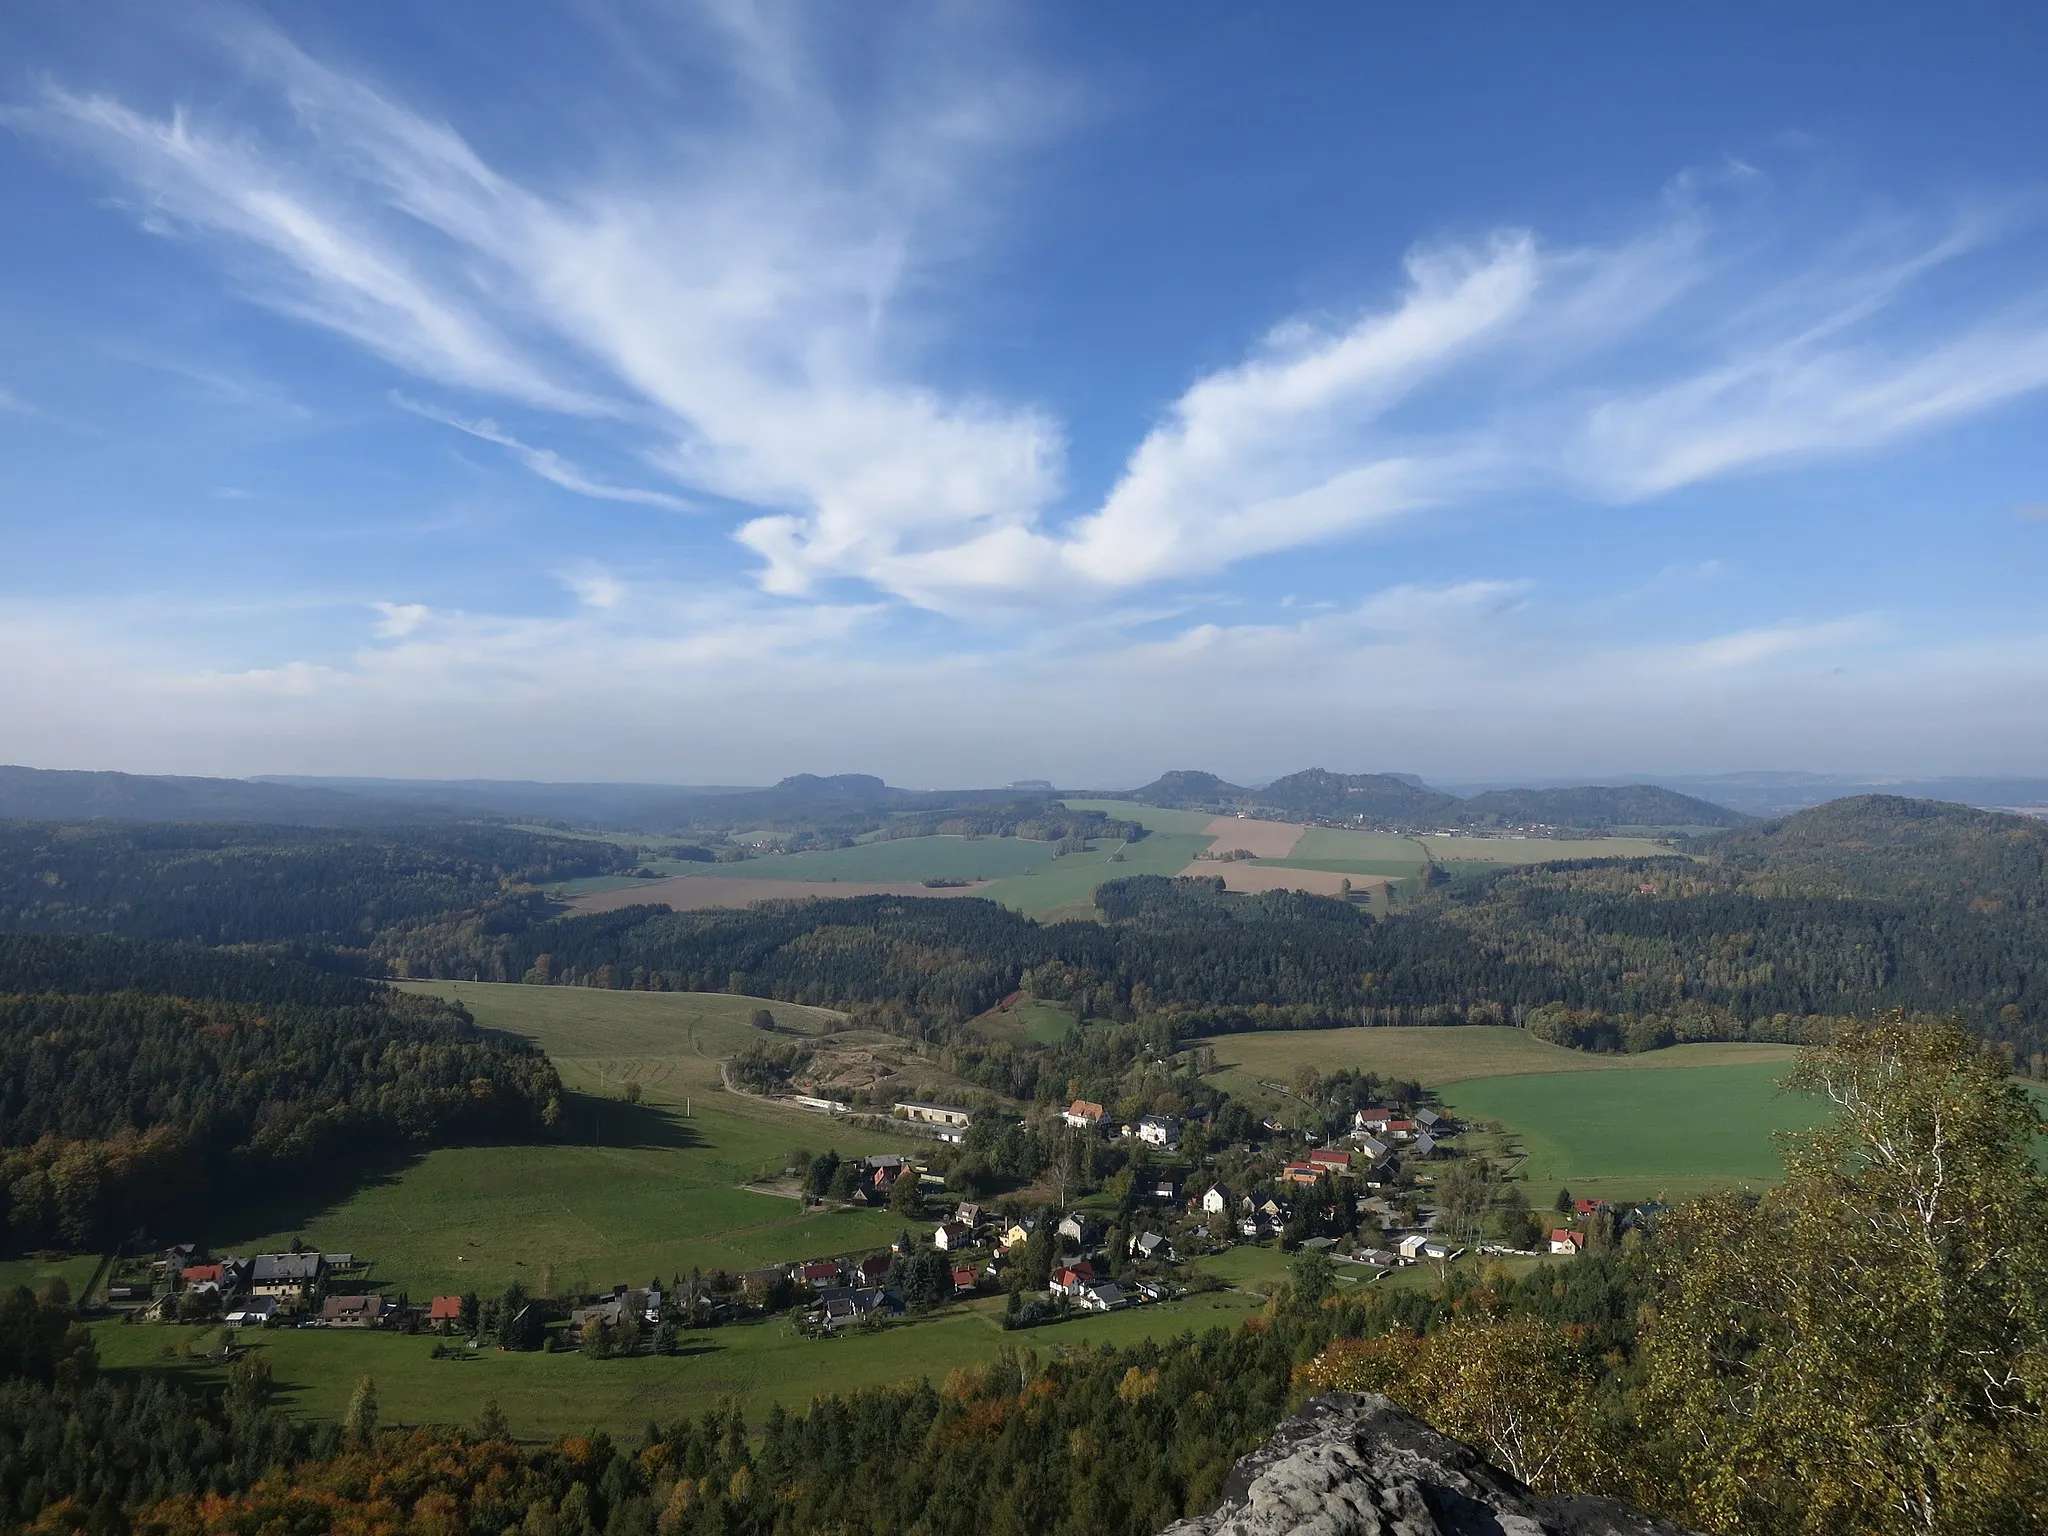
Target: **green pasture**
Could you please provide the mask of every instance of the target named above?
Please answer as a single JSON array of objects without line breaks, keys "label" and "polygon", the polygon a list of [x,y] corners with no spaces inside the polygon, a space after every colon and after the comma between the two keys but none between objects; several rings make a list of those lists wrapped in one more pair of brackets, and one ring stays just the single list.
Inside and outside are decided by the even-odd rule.
[{"label": "green pasture", "polygon": [[1417,840],[1389,834],[1322,827],[1308,827],[1285,863],[1317,867],[1324,861],[1334,864],[1385,866],[1362,870],[1371,873],[1417,873],[1426,861]]},{"label": "green pasture", "polygon": [[1504,1026],[1358,1028],[1230,1034],[1204,1040],[1216,1053],[1219,1077],[1234,1091],[1271,1100],[1274,1095],[1258,1093],[1258,1079],[1288,1084],[1304,1064],[1326,1073],[1343,1068],[1369,1070],[1385,1078],[1412,1080],[1431,1086],[1502,1075],[1627,1073],[1730,1064],[1768,1063],[1781,1072],[1795,1053],[1792,1046],[1705,1042],[1634,1055],[1606,1055],[1575,1051],[1545,1042],[1521,1029]]},{"label": "green pasture", "polygon": [[1426,835],[1412,840],[1428,849],[1437,862],[1451,864],[1525,865],[1564,860],[1671,856],[1673,850],[1649,839],[1625,837],[1580,838],[1533,838]]},{"label": "green pasture", "polygon": [[[774,1262],[885,1246],[904,1224],[883,1212],[805,1213],[795,1201],[738,1187],[781,1171],[795,1146],[863,1153],[923,1145],[882,1133],[853,1131],[831,1118],[721,1090],[718,1062],[761,1036],[746,1020],[764,1005],[790,1030],[829,1028],[839,1017],[826,1011],[726,995],[613,992],[581,988],[435,982],[408,985],[465,1002],[481,1024],[531,1038],[552,1056],[570,1091],[556,1141],[541,1144],[450,1147],[387,1162],[337,1168],[333,1182],[272,1192],[205,1236],[217,1251],[257,1251],[301,1238],[312,1246],[366,1256],[380,1284],[415,1295],[502,1289],[516,1279],[535,1291],[589,1290],[697,1269],[740,1270]],[[616,1096],[629,1081],[641,1084],[642,1102],[630,1105]]]},{"label": "green pasture", "polygon": [[838,849],[805,851],[752,858],[736,864],[684,864],[666,872],[710,878],[776,879],[804,881],[913,882],[928,878],[990,880],[1034,872],[1054,863],[1054,845],[1017,838],[930,836],[876,841]]},{"label": "green pasture", "polygon": [[[1251,1298],[1223,1292],[1011,1333],[1000,1328],[1001,1299],[986,1298],[878,1332],[815,1341],[798,1335],[787,1319],[777,1318],[684,1334],[679,1355],[595,1361],[574,1353],[507,1354],[487,1348],[466,1359],[434,1360],[432,1337],[338,1329],[252,1330],[240,1336],[270,1362],[286,1412],[338,1419],[359,1376],[372,1376],[385,1424],[472,1422],[495,1399],[520,1437],[538,1439],[593,1429],[634,1437],[645,1423],[701,1413],[722,1398],[737,1398],[756,1423],[775,1402],[798,1409],[816,1396],[931,1378],[993,1358],[1005,1345],[1048,1353],[1064,1348],[1116,1345],[1235,1325],[1258,1304]],[[108,1323],[94,1329],[104,1367],[115,1374],[151,1371],[209,1380],[218,1373],[202,1356],[219,1338],[219,1329]]]},{"label": "green pasture", "polygon": [[1063,804],[1076,811],[1095,810],[1115,819],[1137,822],[1155,835],[1202,836],[1214,817],[1211,813],[1151,807],[1131,801],[1061,797]]},{"label": "green pasture", "polygon": [[968,1023],[974,1034],[986,1040],[1049,1045],[1063,1041],[1076,1023],[1076,1016],[1071,1009],[1059,1004],[1026,997],[1006,1008],[992,1009]]},{"label": "green pasture", "polygon": [[1507,1075],[1454,1083],[1444,1097],[1460,1117],[1499,1119],[1527,1155],[1519,1173],[1538,1195],[1569,1185],[1574,1194],[1610,1197],[1685,1196],[1733,1184],[1764,1185],[1781,1178],[1783,1171],[1773,1134],[1816,1124],[1820,1109],[1809,1100],[1781,1094],[1782,1062],[1594,1072],[1568,1077],[1552,1074]]},{"label": "green pasture", "polygon": [[52,1259],[26,1258],[0,1261],[0,1291],[7,1291],[21,1285],[36,1289],[50,1279],[63,1279],[74,1301],[80,1300],[100,1267],[101,1259],[97,1254]]},{"label": "green pasture", "polygon": [[[1107,881],[1141,874],[1176,875],[1212,841],[1206,837],[1174,833],[1154,833],[1132,844],[1099,841],[1091,852],[1062,856],[1036,871],[1000,880],[979,894],[1024,913],[1046,919],[1095,916],[1092,900],[1095,887]],[[1121,859],[1113,862],[1111,856],[1121,853]]]}]

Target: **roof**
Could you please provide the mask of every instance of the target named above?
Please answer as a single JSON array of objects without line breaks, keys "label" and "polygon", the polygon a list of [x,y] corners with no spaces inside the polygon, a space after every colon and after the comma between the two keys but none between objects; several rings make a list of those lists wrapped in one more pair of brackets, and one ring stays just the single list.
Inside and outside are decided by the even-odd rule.
[{"label": "roof", "polygon": [[285,1282],[310,1282],[318,1279],[322,1262],[321,1254],[311,1252],[298,1254],[285,1253],[256,1255],[252,1268],[252,1281],[257,1284]]},{"label": "roof", "polygon": [[459,1320],[462,1310],[462,1297],[455,1295],[432,1297],[428,1315],[429,1321]]},{"label": "roof", "polygon": [[1077,1098],[1065,1113],[1076,1117],[1100,1120],[1106,1117],[1108,1110],[1101,1104]]},{"label": "roof", "polygon": [[925,1101],[907,1101],[896,1101],[895,1107],[908,1110],[923,1110],[956,1115],[971,1116],[971,1110],[961,1106],[949,1105]]},{"label": "roof", "polygon": [[1326,1149],[1318,1149],[1308,1152],[1308,1162],[1321,1163],[1348,1168],[1351,1163],[1351,1156],[1348,1152]]},{"label": "roof", "polygon": [[344,1317],[362,1314],[376,1314],[382,1311],[383,1297],[375,1293],[349,1296],[333,1296],[326,1298],[322,1305],[322,1317]]},{"label": "roof", "polygon": [[224,1266],[216,1261],[215,1263],[185,1266],[181,1272],[184,1280],[188,1283],[210,1281],[218,1282],[224,1279]]}]

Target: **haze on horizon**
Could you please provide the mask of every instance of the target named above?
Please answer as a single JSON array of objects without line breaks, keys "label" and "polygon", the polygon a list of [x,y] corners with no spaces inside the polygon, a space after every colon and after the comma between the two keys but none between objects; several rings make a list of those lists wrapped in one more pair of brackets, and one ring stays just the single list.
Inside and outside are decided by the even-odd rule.
[{"label": "haze on horizon", "polygon": [[306,8],[244,4],[79,8],[30,0],[0,17],[0,655],[0,762],[152,772],[740,783],[858,769],[900,784],[1135,784],[1187,765],[1251,783],[1305,766],[1525,782],[1776,769],[1857,775],[2048,774],[2048,102],[2037,87],[2048,14],[2030,7],[1859,5],[1615,14],[1578,30],[1516,7],[1414,17],[1317,4],[1276,12],[911,4],[882,13],[742,3]]}]

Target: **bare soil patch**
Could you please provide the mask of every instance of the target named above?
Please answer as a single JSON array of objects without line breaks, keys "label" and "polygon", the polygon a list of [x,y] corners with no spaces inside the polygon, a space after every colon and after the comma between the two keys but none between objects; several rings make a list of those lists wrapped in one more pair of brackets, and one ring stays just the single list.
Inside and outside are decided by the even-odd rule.
[{"label": "bare soil patch", "polygon": [[585,912],[606,912],[637,905],[661,905],[676,910],[747,906],[763,900],[844,897],[876,894],[927,897],[951,897],[977,894],[993,882],[986,881],[957,886],[928,887],[914,882],[808,881],[681,876],[639,883],[631,887],[586,894],[567,903],[572,909]]},{"label": "bare soil patch", "polygon": [[1306,830],[1302,825],[1223,816],[1212,820],[1204,830],[1206,835],[1216,840],[1209,851],[1218,856],[1241,848],[1258,858],[1284,858],[1291,852]]}]

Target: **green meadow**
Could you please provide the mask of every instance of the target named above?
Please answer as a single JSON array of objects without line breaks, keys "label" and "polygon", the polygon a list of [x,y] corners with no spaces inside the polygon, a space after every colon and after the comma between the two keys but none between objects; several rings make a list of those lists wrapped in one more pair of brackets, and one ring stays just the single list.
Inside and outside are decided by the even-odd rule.
[{"label": "green meadow", "polygon": [[[640,993],[461,982],[407,984],[464,1002],[481,1024],[531,1038],[553,1057],[570,1092],[556,1142],[455,1147],[343,1170],[347,1186],[286,1191],[253,1203],[239,1221],[206,1235],[217,1251],[255,1251],[299,1239],[328,1251],[350,1251],[374,1260],[377,1281],[413,1295],[502,1289],[515,1280],[537,1290],[588,1290],[696,1269],[732,1269],[884,1246],[904,1225],[884,1212],[805,1213],[795,1201],[739,1187],[780,1171],[797,1145],[846,1153],[909,1149],[918,1144],[882,1133],[853,1131],[828,1117],[721,1091],[718,1062],[761,1036],[747,1022],[762,1000],[718,994]],[[785,1029],[815,1031],[840,1022],[827,1011],[768,1003]],[[640,1104],[617,1097],[629,1082],[640,1084]]]},{"label": "green meadow", "polygon": [[[516,1435],[532,1440],[593,1429],[633,1437],[646,1422],[699,1414],[724,1398],[736,1398],[756,1422],[773,1403],[798,1408],[816,1396],[929,1378],[990,1359],[1006,1346],[1045,1353],[1234,1326],[1261,1303],[1256,1297],[1226,1291],[1013,1333],[1000,1328],[1001,1299],[981,1298],[910,1324],[826,1340],[805,1339],[782,1317],[684,1334],[679,1355],[595,1361],[573,1352],[510,1354],[487,1348],[466,1359],[432,1359],[433,1337],[339,1329],[251,1331],[240,1340],[264,1352],[278,1384],[280,1406],[297,1415],[339,1418],[359,1375],[372,1376],[385,1424],[473,1422],[488,1402],[497,1401]],[[109,1323],[94,1330],[104,1366],[113,1373],[147,1370],[210,1381],[218,1370],[203,1358],[220,1330]]]},{"label": "green meadow", "polygon": [[1460,1117],[1500,1120],[1527,1158],[1519,1170],[1538,1205],[1558,1186],[1569,1186],[1575,1195],[1620,1198],[1690,1195],[1735,1184],[1759,1186],[1776,1181],[1784,1171],[1773,1140],[1776,1133],[1810,1127],[1819,1119],[1818,1105],[1778,1091],[1783,1063],[1755,1062],[1632,1071],[1497,1076],[1451,1084],[1443,1097]]},{"label": "green meadow", "polygon": [[929,836],[876,841],[845,848],[769,855],[734,864],[698,864],[679,867],[672,872],[709,878],[780,879],[814,881],[906,882],[931,878],[991,880],[1039,871],[1055,861],[1053,844],[1010,837]]}]

